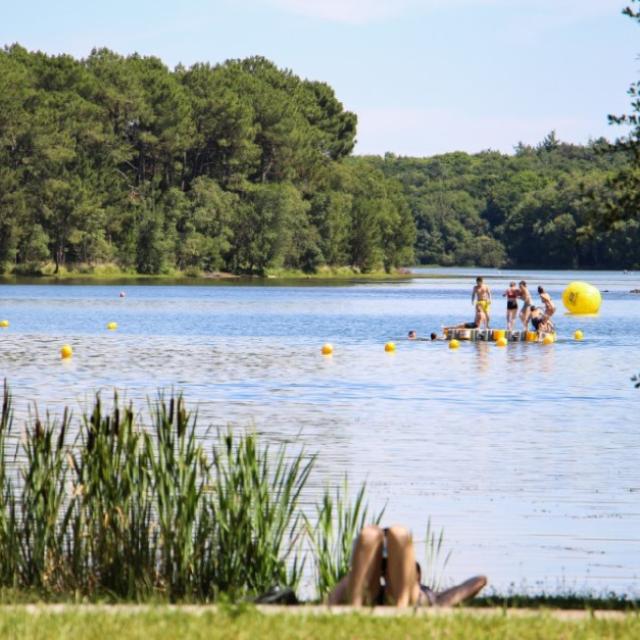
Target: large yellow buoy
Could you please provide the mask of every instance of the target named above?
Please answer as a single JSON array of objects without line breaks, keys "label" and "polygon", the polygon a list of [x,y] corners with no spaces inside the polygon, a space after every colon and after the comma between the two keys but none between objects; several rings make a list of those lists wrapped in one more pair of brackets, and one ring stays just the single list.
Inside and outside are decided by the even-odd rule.
[{"label": "large yellow buoy", "polygon": [[9,327],[9,321],[5,319],[1,320],[0,321],[0,326],[1,328],[5,328]]},{"label": "large yellow buoy", "polygon": [[506,337],[502,336],[503,337],[499,337],[496,341],[496,346],[499,347],[506,347],[508,343]]},{"label": "large yellow buoy", "polygon": [[320,352],[324,355],[331,355],[333,352],[333,346],[329,343],[325,343],[322,347]]},{"label": "large yellow buoy", "polygon": [[62,359],[67,359],[72,357],[73,353],[72,347],[70,345],[66,344],[61,347],[60,351],[60,355]]},{"label": "large yellow buoy", "polygon": [[118,324],[115,322],[108,322],[106,326],[107,329],[112,331],[117,329],[118,328]]},{"label": "large yellow buoy", "polygon": [[567,286],[562,295],[563,303],[567,310],[572,314],[593,314],[598,313],[601,303],[601,295],[598,289],[592,285],[581,281],[574,281]]},{"label": "large yellow buoy", "polygon": [[460,345],[459,341],[457,339],[453,339],[449,341],[449,348],[452,349],[457,349]]},{"label": "large yellow buoy", "polygon": [[553,344],[554,342],[554,338],[552,335],[548,334],[543,338],[543,344],[546,345]]},{"label": "large yellow buoy", "polygon": [[386,352],[395,352],[396,348],[396,347],[395,343],[390,341],[385,344],[385,348],[384,346]]},{"label": "large yellow buoy", "polygon": [[574,332],[574,339],[578,341],[583,340],[584,335],[582,331],[579,329]]},{"label": "large yellow buoy", "polygon": [[506,330],[502,329],[494,329],[492,332],[492,337],[494,341],[498,342],[501,338],[505,338],[506,336]]}]

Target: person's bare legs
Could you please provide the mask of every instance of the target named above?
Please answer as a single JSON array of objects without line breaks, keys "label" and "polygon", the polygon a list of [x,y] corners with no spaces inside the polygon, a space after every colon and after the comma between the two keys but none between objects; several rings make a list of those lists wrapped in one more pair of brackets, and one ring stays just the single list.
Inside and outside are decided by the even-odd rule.
[{"label": "person's bare legs", "polygon": [[476,576],[462,583],[444,591],[436,594],[436,606],[454,606],[465,600],[474,596],[487,584],[487,580],[485,576]]},{"label": "person's bare legs", "polygon": [[387,595],[390,604],[394,604],[399,607],[404,607],[418,603],[420,592],[416,567],[415,553],[410,533],[402,527],[396,526],[389,528],[387,534],[388,557],[386,577]]},{"label": "person's bare legs", "polygon": [[346,593],[347,603],[353,606],[362,606],[363,602],[374,603],[379,593],[382,564],[382,554],[384,535],[382,528],[371,525],[363,528],[357,538],[352,560],[352,566],[347,578],[347,589]]}]

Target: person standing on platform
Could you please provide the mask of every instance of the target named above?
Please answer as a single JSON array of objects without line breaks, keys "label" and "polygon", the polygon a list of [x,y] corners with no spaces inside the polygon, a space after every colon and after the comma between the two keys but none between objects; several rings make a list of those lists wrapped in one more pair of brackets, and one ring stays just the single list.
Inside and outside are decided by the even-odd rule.
[{"label": "person standing on platform", "polygon": [[476,284],[472,291],[472,303],[480,306],[486,317],[486,327],[489,328],[490,320],[491,292],[489,287],[483,281],[483,277],[476,277]]},{"label": "person standing on platform", "polygon": [[549,294],[545,292],[544,288],[542,286],[538,286],[538,294],[539,292],[541,302],[544,304],[545,310],[545,315],[547,318],[551,318],[555,312],[556,308]]},{"label": "person standing on platform", "polygon": [[503,297],[507,297],[507,310],[506,314],[507,328],[508,332],[513,330],[518,309],[518,304],[517,300],[520,296],[520,292],[515,282],[511,281],[508,289],[503,293]]},{"label": "person standing on platform", "polygon": [[532,297],[530,291],[528,290],[526,281],[523,280],[519,282],[519,288],[520,296],[523,300],[523,305],[520,312],[520,318],[522,322],[524,330],[528,330],[531,313],[532,303]]}]

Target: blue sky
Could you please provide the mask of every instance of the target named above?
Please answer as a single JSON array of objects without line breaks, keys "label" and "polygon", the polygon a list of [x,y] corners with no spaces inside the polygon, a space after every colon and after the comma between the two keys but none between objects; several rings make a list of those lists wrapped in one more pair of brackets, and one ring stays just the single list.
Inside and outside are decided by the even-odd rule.
[{"label": "blue sky", "polygon": [[356,112],[359,118],[357,153],[386,153],[422,156],[456,150],[474,152],[489,148],[510,152],[518,141],[535,145],[553,128],[560,139],[578,143],[603,135],[612,138],[623,132],[607,125],[606,114],[628,112],[627,86],[639,76],[640,25],[620,15],[625,0],[172,0],[111,0],[107,2],[38,0],[4,1],[0,19],[0,44],[20,43],[29,49],[85,57],[94,46],[105,46],[124,54],[135,52],[161,57],[169,67],[203,61],[214,62],[260,54],[306,78],[328,81],[347,108]]}]

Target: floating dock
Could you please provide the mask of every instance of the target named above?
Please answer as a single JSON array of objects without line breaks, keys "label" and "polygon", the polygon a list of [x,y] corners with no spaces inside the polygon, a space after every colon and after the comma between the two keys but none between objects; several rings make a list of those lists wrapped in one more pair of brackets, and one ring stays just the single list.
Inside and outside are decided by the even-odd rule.
[{"label": "floating dock", "polygon": [[[509,342],[537,342],[548,334],[535,331],[511,331],[503,329],[477,329],[450,327],[444,327],[444,335],[447,340],[455,339],[461,341],[485,341],[489,342],[504,338]],[[555,338],[555,332],[550,334]]]}]

